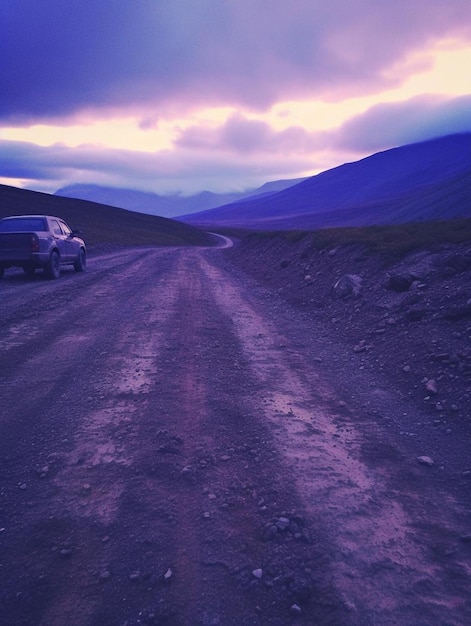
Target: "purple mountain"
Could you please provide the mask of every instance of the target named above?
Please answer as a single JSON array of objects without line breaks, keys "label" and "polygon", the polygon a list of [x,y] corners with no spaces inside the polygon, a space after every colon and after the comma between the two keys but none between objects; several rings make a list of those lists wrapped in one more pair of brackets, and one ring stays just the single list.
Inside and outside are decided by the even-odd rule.
[{"label": "purple mountain", "polygon": [[378,153],[353,163],[349,163],[324,172],[274,194],[249,198],[206,211],[180,217],[182,221],[207,228],[226,227],[273,230],[296,229],[402,223],[471,216],[471,133],[447,136],[424,142],[403,146]]}]

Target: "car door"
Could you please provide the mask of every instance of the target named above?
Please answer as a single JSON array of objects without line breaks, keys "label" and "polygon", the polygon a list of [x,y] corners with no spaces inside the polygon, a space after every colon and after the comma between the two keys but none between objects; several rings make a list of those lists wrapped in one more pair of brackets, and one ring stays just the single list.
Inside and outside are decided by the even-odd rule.
[{"label": "car door", "polygon": [[60,225],[64,234],[65,234],[68,248],[68,255],[69,261],[75,261],[78,257],[80,246],[79,242],[73,237],[72,231],[68,225],[63,221],[59,220]]},{"label": "car door", "polygon": [[68,235],[64,233],[58,220],[54,219],[50,220],[52,234],[53,234],[62,262],[66,262],[70,260],[71,254],[70,245],[68,241]]}]

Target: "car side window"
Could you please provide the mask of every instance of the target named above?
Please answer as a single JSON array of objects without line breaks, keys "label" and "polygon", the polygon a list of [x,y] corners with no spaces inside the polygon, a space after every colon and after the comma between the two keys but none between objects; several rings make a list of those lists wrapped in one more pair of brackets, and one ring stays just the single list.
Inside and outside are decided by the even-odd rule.
[{"label": "car side window", "polygon": [[63,234],[59,223],[55,220],[53,220],[51,221],[52,225],[52,229],[54,234],[60,236]]},{"label": "car side window", "polygon": [[72,231],[71,230],[65,223],[61,221],[60,224],[61,227],[64,234],[68,236],[70,236]]}]

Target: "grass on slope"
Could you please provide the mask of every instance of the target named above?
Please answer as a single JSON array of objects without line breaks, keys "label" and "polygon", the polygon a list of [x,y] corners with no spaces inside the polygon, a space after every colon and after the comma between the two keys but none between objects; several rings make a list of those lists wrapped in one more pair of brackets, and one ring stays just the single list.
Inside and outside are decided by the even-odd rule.
[{"label": "grass on slope", "polygon": [[68,223],[70,227],[81,230],[88,247],[105,246],[134,246],[211,245],[211,237],[204,232],[193,227],[173,220],[139,213],[82,200],[70,199],[8,186],[0,185],[0,218],[20,214],[46,214],[58,216]]},{"label": "grass on slope", "polygon": [[400,258],[406,254],[416,249],[429,248],[442,244],[457,244],[471,242],[471,218],[464,218],[451,220],[414,223],[394,225],[358,227],[332,228],[309,231],[304,230],[280,231],[268,231],[260,232],[224,229],[224,234],[241,238],[250,238],[264,240],[280,237],[295,243],[304,238],[309,237],[311,247],[316,250],[341,246],[352,245],[363,246],[390,259]]}]

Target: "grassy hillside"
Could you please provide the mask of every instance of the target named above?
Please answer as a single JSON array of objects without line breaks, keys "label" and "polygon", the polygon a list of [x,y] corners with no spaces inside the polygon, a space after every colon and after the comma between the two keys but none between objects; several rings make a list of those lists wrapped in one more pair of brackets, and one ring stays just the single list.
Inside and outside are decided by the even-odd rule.
[{"label": "grassy hillside", "polygon": [[245,242],[255,244],[270,241],[276,242],[281,240],[295,244],[302,240],[307,244],[309,249],[314,250],[353,245],[360,246],[382,255],[385,260],[391,260],[400,258],[412,251],[420,249],[430,249],[448,244],[454,244],[471,243],[471,218],[435,221],[394,225],[386,225],[359,227],[329,228],[312,231],[306,230],[276,231],[245,231],[238,229],[225,229],[220,231],[229,236],[236,237]]},{"label": "grassy hillside", "polygon": [[62,218],[73,228],[81,230],[88,246],[141,246],[154,245],[161,246],[184,245],[211,245],[211,237],[202,231],[187,225],[168,219],[139,213],[82,200],[70,199],[8,186],[0,185],[0,218],[17,214],[46,214],[55,215]]}]

